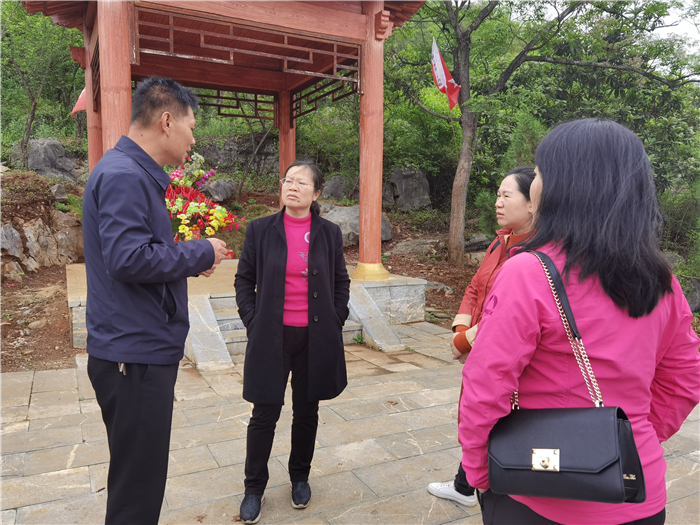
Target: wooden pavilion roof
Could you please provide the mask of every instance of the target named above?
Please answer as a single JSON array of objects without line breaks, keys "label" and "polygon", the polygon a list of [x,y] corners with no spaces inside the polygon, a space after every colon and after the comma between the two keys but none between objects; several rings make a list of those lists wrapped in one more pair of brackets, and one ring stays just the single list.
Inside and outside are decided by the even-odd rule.
[{"label": "wooden pavilion roof", "polygon": [[[171,77],[190,87],[269,95],[288,90],[296,97],[295,117],[305,113],[302,98],[309,104],[329,95],[336,99],[358,92],[362,41],[365,37],[366,24],[360,1],[321,1],[263,2],[240,0],[235,2],[179,0],[132,1],[129,7],[131,22],[131,72],[133,81],[154,75]],[[61,26],[80,29],[94,26],[97,2],[80,0],[68,1],[22,0],[28,13],[42,13]],[[395,28],[399,27],[423,5],[424,1],[386,1],[383,6]]]}]

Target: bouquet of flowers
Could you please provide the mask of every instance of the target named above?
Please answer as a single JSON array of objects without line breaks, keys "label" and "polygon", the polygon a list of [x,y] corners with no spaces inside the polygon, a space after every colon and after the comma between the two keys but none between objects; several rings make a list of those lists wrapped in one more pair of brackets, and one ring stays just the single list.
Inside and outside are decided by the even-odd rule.
[{"label": "bouquet of flowers", "polygon": [[[218,230],[227,231],[238,230],[245,219],[233,214],[222,206],[208,199],[199,189],[204,182],[215,173],[213,169],[205,174],[201,167],[203,163],[203,156],[194,153],[187,163],[177,168],[170,173],[171,183],[166,190],[165,199],[171,220],[176,221],[177,231],[174,238],[175,242],[186,241],[203,238],[214,235]],[[233,258],[233,252],[229,252],[230,258]]]},{"label": "bouquet of flowers", "polygon": [[202,167],[204,163],[204,159],[201,154],[194,153],[187,157],[187,162],[175,169],[170,173],[171,185],[176,186],[183,186],[188,188],[192,188],[196,185],[197,189],[201,189],[203,185],[216,175],[216,171],[212,169],[205,173]]}]

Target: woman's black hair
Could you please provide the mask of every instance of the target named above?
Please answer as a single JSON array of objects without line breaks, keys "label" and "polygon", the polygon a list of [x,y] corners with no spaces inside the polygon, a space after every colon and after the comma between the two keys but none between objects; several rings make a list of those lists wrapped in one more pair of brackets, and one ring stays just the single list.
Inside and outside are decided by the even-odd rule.
[{"label": "woman's black hair", "polygon": [[536,175],[533,167],[527,166],[522,166],[511,169],[504,177],[513,176],[518,184],[519,191],[523,194],[527,201],[530,201],[530,187]]},{"label": "woman's black hair", "polygon": [[660,249],[656,232],[660,221],[652,169],[641,140],[632,131],[610,120],[584,119],[562,124],[556,127],[543,139],[536,152],[536,165],[542,179],[542,190],[534,223],[535,236],[525,244],[524,249],[536,249],[548,243],[555,243],[566,255],[565,274],[573,268],[580,269],[579,282],[590,276],[598,276],[604,290],[617,306],[628,311],[630,317],[637,318],[652,312],[662,296],[673,291],[671,270]]},{"label": "woman's black hair", "polygon": [[[307,168],[311,174],[314,186],[314,193],[321,191],[324,183],[324,178],[322,173],[316,164],[310,161],[297,161],[288,166],[288,167],[285,171],[285,177],[291,168],[302,166]],[[314,200],[311,205],[311,209],[315,212],[320,215],[320,205]]]}]

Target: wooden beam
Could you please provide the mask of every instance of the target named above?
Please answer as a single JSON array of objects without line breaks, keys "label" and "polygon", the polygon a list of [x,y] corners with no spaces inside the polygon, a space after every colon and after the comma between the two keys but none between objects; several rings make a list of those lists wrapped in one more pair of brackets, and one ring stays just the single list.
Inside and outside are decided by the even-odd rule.
[{"label": "wooden beam", "polygon": [[223,17],[260,26],[269,27],[273,26],[281,30],[301,32],[318,37],[344,38],[359,41],[364,40],[366,31],[366,15],[295,1],[283,2],[241,0],[229,1],[164,0],[150,0],[136,3],[142,7],[164,8],[181,12],[185,11],[201,16],[218,18]]},{"label": "wooden beam", "polygon": [[86,69],[87,64],[86,63],[86,49],[83,47],[79,47],[69,46],[70,51],[72,60],[80,65],[81,69]]},{"label": "wooden beam", "polygon": [[193,87],[198,87],[239,90],[245,92],[267,94],[275,94],[284,88],[284,75],[280,72],[201,62],[178,58],[153,55],[142,53],[140,65],[131,65],[132,78],[139,79],[154,75],[168,77]]},{"label": "wooden beam", "polygon": [[84,15],[83,23],[87,29],[93,29],[95,22],[97,14],[97,3],[95,0],[87,2],[87,8]]}]

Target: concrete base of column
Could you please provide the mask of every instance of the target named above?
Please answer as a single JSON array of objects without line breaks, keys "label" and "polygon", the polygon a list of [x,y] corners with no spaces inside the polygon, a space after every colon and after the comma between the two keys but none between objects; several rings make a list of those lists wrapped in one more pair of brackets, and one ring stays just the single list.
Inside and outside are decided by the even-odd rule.
[{"label": "concrete base of column", "polygon": [[381,280],[388,279],[390,276],[389,272],[385,269],[381,263],[365,263],[359,262],[352,274],[352,279],[363,280]]}]

